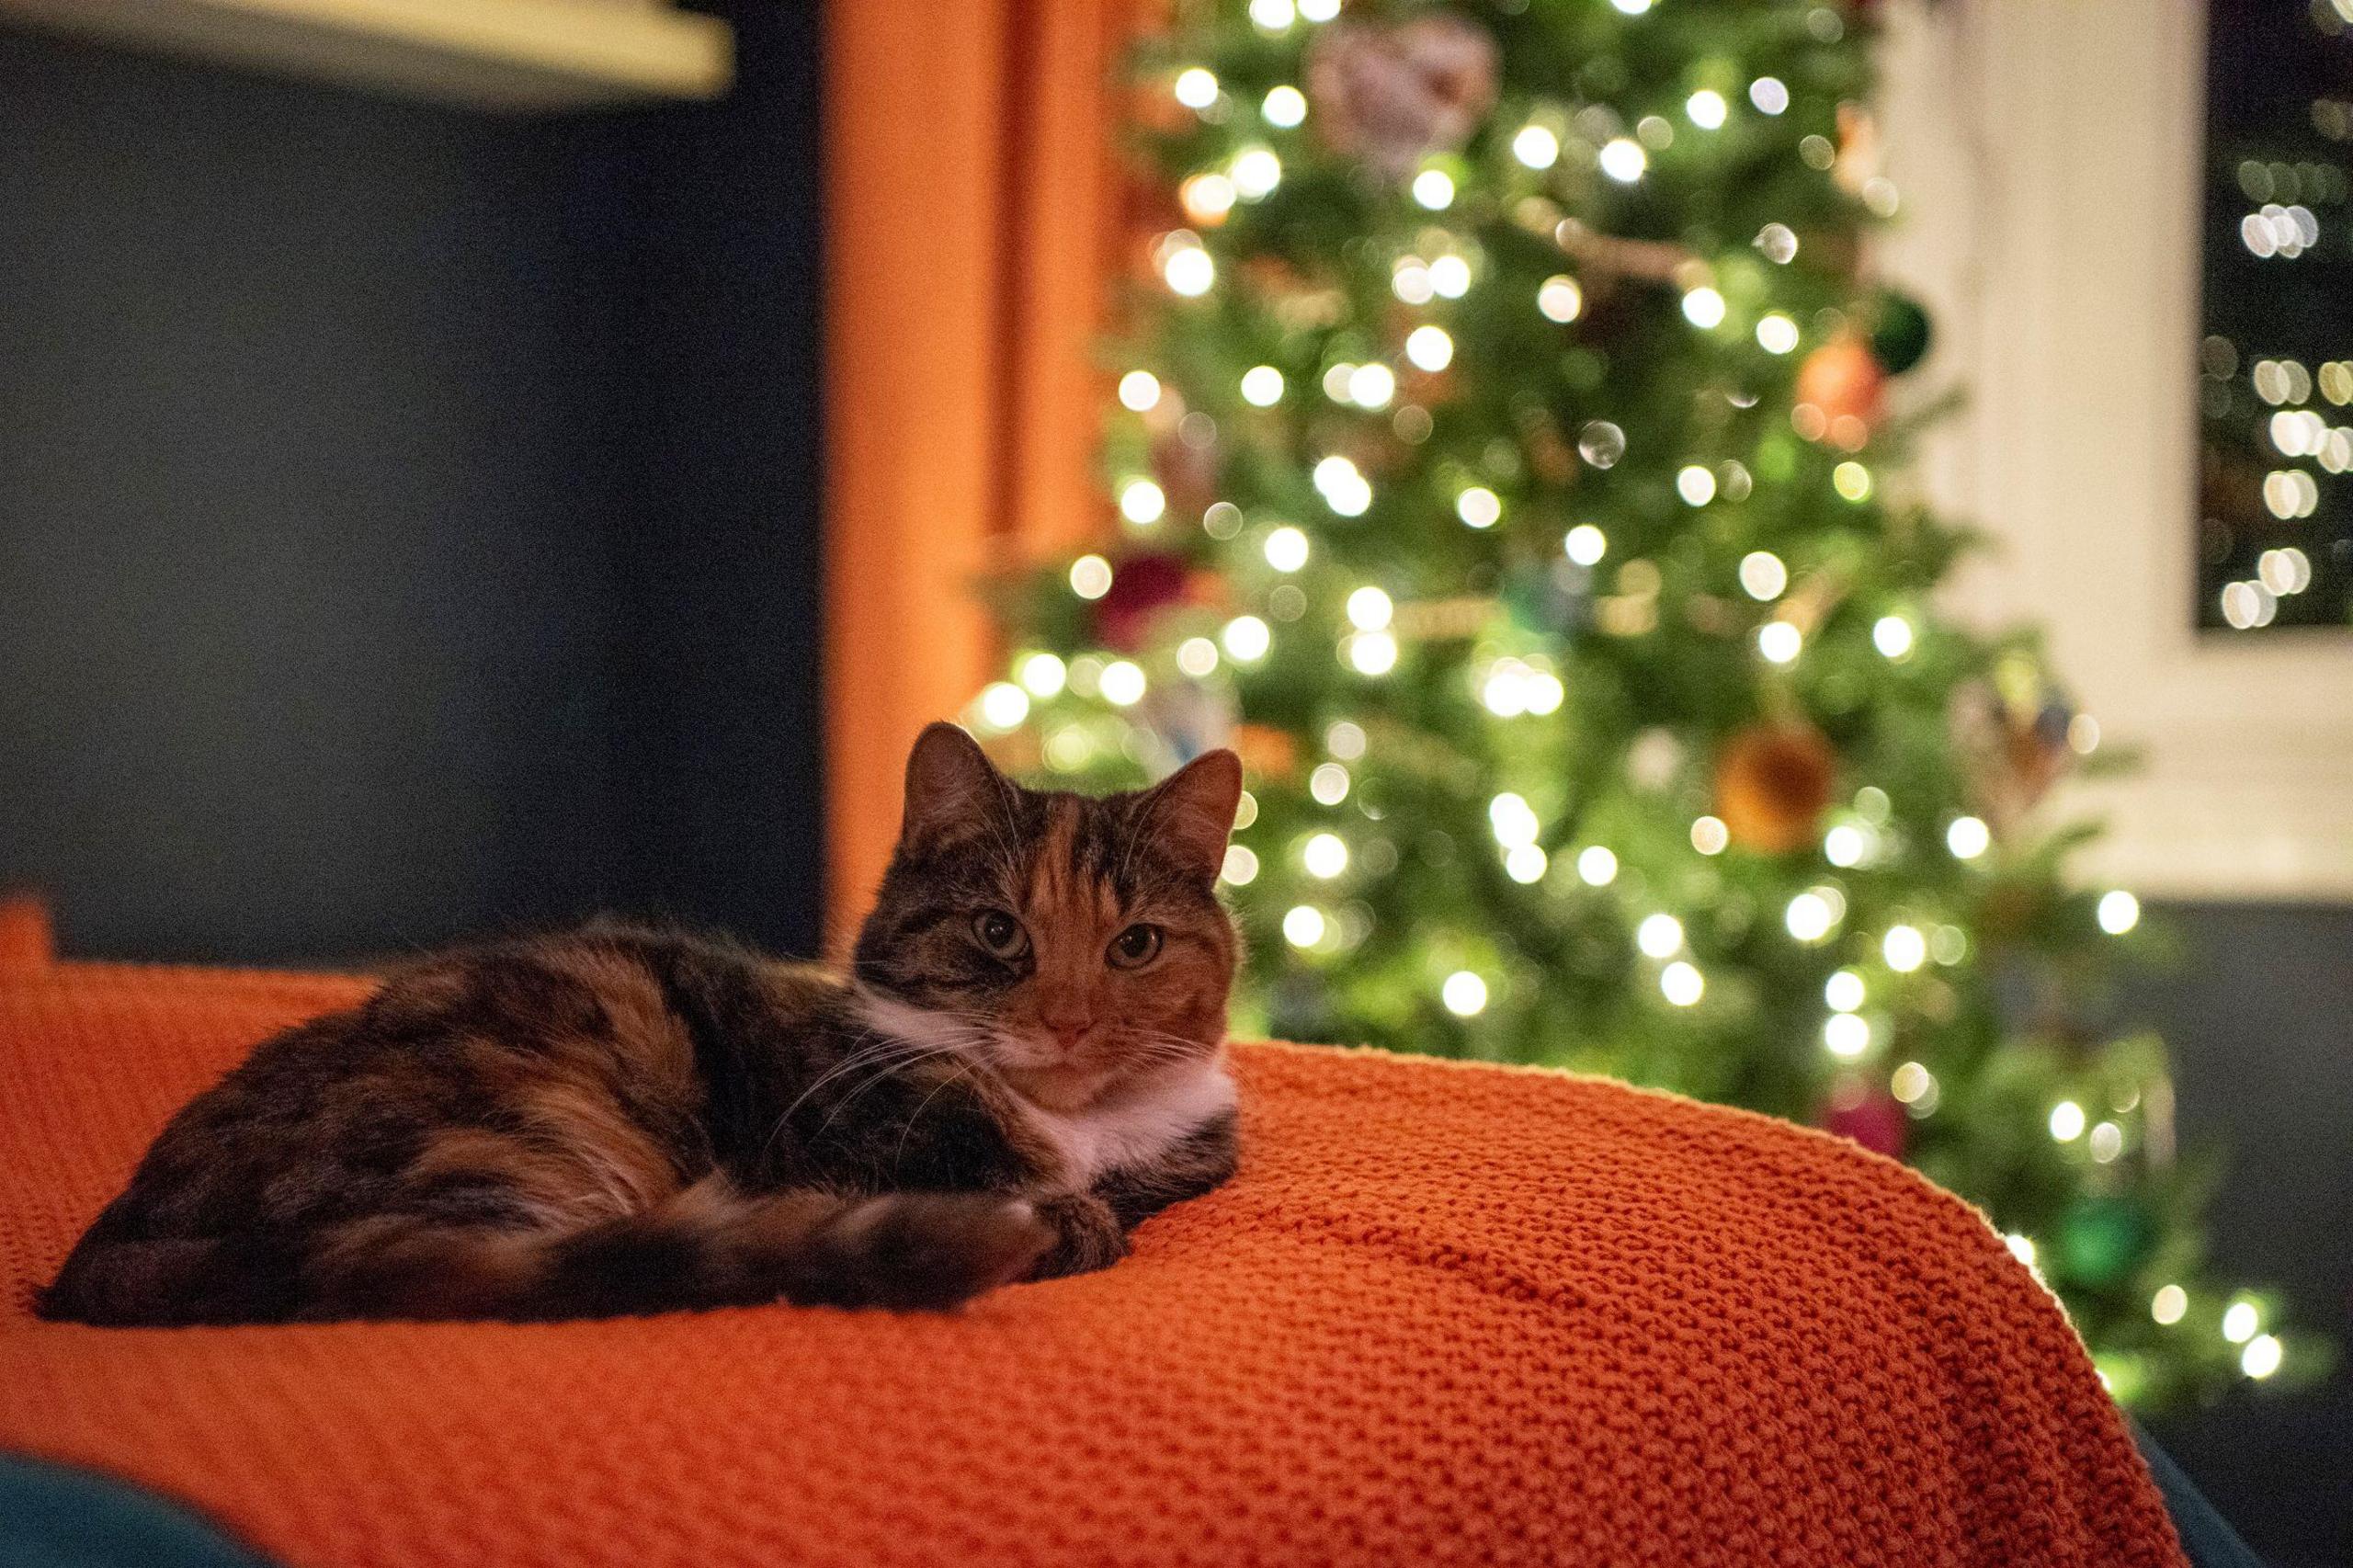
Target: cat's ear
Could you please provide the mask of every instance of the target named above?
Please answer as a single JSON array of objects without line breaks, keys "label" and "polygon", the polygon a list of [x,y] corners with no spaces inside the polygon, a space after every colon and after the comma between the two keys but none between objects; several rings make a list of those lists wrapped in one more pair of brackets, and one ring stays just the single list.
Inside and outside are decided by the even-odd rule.
[{"label": "cat's ear", "polygon": [[922,731],[908,759],[900,839],[909,845],[933,840],[996,811],[1006,781],[967,732],[951,723],[937,721]]},{"label": "cat's ear", "polygon": [[1242,767],[1238,757],[1232,750],[1219,749],[1203,754],[1150,791],[1146,799],[1151,829],[1164,847],[1189,871],[1211,880],[1220,872],[1242,790]]}]

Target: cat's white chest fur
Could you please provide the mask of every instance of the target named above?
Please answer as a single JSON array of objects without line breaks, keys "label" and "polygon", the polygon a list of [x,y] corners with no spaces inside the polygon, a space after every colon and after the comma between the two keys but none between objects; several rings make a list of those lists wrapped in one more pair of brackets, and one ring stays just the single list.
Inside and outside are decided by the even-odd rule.
[{"label": "cat's white chest fur", "polygon": [[1211,1119],[1235,1106],[1236,1086],[1221,1061],[1204,1061],[1164,1070],[1109,1102],[1074,1113],[1059,1113],[1029,1103],[1023,1108],[1033,1128],[1054,1148],[1073,1187],[1086,1187],[1108,1171],[1150,1165]]},{"label": "cat's white chest fur", "polygon": [[[1024,1099],[1019,1109],[1035,1133],[1051,1146],[1073,1187],[1086,1187],[1106,1172],[1149,1164],[1236,1103],[1236,1087],[1221,1056],[1173,1063],[1147,1075],[1109,1100],[1076,1113],[1058,1113]],[[986,1048],[983,1037],[968,1023],[860,989],[856,996],[859,1018],[875,1032],[928,1051],[978,1053]]]}]

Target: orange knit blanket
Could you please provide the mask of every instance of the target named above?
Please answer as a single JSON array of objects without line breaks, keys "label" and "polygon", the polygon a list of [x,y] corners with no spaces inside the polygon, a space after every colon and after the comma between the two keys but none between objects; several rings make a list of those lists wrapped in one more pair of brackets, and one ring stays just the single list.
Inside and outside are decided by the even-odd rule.
[{"label": "orange knit blanket", "polygon": [[1148,1223],[1131,1258],[1102,1275],[1010,1289],[952,1318],[774,1308],[539,1326],[415,1324],[110,1331],[33,1321],[27,1303],[168,1114],[270,1029],[362,994],[359,981],[32,962],[0,947],[0,1446],[105,1468],[191,1501],[288,1564],[620,1565],[1031,1563],[2177,1564],[2181,1559],[2154,1489],[2062,1313],[1972,1210],[1892,1164],[1813,1131],[1596,1081],[1326,1050],[1241,1045],[1245,1164],[1231,1187]]}]

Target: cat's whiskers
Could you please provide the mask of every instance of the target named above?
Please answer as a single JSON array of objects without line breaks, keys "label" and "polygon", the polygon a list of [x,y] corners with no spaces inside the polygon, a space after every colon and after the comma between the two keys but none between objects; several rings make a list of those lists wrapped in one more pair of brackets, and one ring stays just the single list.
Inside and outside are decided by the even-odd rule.
[{"label": "cat's whiskers", "polygon": [[948,1048],[923,1046],[870,1026],[855,1038],[842,1058],[812,1082],[781,1112],[760,1151],[764,1160],[796,1111],[832,1082],[872,1066],[881,1070],[840,1099],[817,1132],[829,1126],[840,1108],[867,1089],[923,1059],[946,1053]]}]

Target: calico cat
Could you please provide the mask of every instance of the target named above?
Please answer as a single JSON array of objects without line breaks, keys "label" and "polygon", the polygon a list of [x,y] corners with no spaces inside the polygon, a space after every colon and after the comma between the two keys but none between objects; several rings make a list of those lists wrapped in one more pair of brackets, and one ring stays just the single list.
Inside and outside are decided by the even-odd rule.
[{"label": "calico cat", "polygon": [[1236,1165],[1235,1109],[1222,1042],[1238,937],[1214,890],[1242,780],[1233,754],[1212,751],[1151,790],[1097,799],[1024,789],[1000,774],[962,730],[933,724],[910,756],[902,835],[846,976],[674,933],[614,924],[463,951],[401,973],[361,1006],[283,1032],[175,1117],[39,1299],[43,1316],[101,1324],[162,1324],[377,1318],[557,1319],[769,1301],[943,1310],[1005,1282],[1100,1269],[1125,1256],[1128,1233],[1147,1216],[1221,1185]]}]

